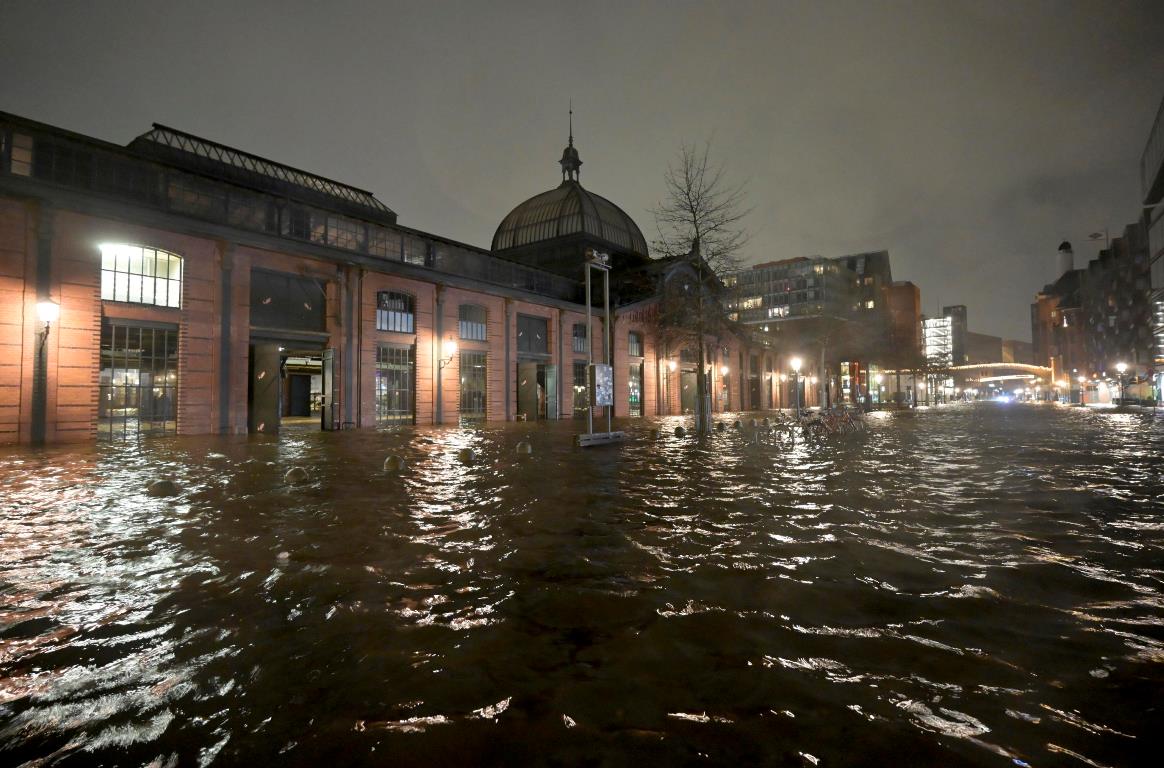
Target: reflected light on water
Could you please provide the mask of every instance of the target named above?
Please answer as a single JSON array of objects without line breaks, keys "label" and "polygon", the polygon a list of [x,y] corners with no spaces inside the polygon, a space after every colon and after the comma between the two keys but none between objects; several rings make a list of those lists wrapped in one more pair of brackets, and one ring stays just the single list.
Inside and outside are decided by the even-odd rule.
[{"label": "reflected light on water", "polygon": [[[865,763],[967,764],[1134,763],[1156,736],[1154,702],[1164,678],[1161,493],[1164,426],[1149,416],[1111,411],[983,403],[870,415],[866,432],[785,446],[754,438],[749,419],[701,441],[673,437],[682,417],[625,422],[630,442],[582,451],[571,444],[578,422],[340,433],[288,429],[281,437],[177,438],[124,447],[0,453],[0,754],[10,764],[318,764],[342,754],[356,762],[438,763],[623,761],[629,754],[648,764],[686,763],[699,753],[718,763],[852,764],[855,748]],[[178,497],[150,498],[144,488],[159,476],[175,480]],[[292,464],[308,470],[308,482],[290,487],[283,476]],[[404,472],[383,471],[388,454],[404,458]],[[530,441],[534,453],[519,457],[517,442]]]}]

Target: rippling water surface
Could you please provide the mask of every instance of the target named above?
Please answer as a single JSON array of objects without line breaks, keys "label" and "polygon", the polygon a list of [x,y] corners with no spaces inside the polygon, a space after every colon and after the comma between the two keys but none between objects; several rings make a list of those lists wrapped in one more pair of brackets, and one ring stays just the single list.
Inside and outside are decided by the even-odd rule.
[{"label": "rippling water surface", "polygon": [[[397,432],[286,432],[280,439],[182,438],[145,443],[142,449],[104,447],[0,454],[0,764],[61,765],[539,765],[662,764],[1157,765],[1164,740],[1164,418],[1064,408],[980,404],[872,417],[868,432],[780,451],[729,429],[702,444],[669,436],[678,420],[627,423],[635,441],[616,447],[573,449],[576,422]],[[158,476],[172,477],[182,490],[175,498],[153,498],[144,487]],[[282,478],[291,465],[309,470],[308,483],[290,488]],[[403,474],[381,470],[390,453],[408,460]],[[479,453],[471,466],[456,460],[464,446]],[[527,438],[534,455],[520,458],[514,449]]]}]

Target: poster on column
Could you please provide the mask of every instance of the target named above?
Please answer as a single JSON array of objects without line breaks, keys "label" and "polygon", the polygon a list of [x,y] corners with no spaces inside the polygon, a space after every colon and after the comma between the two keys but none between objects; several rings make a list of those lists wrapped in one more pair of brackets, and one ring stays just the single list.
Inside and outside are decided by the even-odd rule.
[{"label": "poster on column", "polygon": [[611,366],[603,364],[591,364],[590,369],[590,389],[593,394],[592,406],[613,406],[613,372]]}]

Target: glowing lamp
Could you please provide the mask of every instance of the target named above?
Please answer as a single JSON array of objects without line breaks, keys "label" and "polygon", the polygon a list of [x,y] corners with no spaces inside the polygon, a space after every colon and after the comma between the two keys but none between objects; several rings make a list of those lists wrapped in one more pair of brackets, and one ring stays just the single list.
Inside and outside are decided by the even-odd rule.
[{"label": "glowing lamp", "polygon": [[793,357],[790,361],[790,366],[795,372],[799,373],[803,360],[799,357]]},{"label": "glowing lamp", "polygon": [[728,375],[730,371],[729,367],[725,365],[721,365],[720,370],[722,376],[726,376]]},{"label": "glowing lamp", "polygon": [[1116,365],[1117,370],[1121,375],[1125,373],[1128,367],[1126,363],[1121,362]]},{"label": "glowing lamp", "polygon": [[37,303],[36,307],[38,319],[46,324],[54,322],[59,319],[60,311],[60,305],[54,301],[48,300],[44,300]]}]

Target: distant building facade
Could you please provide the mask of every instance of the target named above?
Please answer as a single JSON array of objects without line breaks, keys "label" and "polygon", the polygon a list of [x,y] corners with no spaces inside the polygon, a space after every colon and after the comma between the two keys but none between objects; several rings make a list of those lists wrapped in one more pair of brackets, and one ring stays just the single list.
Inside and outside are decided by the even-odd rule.
[{"label": "distant building facade", "polygon": [[912,367],[921,351],[921,300],[919,287],[909,281],[894,281],[886,289],[886,302],[889,318],[889,331],[891,355],[890,368]]},{"label": "distant building facade", "polygon": [[954,365],[962,365],[968,361],[968,314],[966,305],[943,306],[942,316],[950,319],[950,356]]},{"label": "distant building facade", "polygon": [[1122,236],[1114,238],[1108,247],[1089,263],[1081,276],[1080,296],[1084,328],[1084,340],[1089,372],[1100,375],[1114,371],[1118,363],[1127,364],[1130,376],[1148,378],[1153,368],[1154,345],[1147,235],[1144,224],[1137,222],[1126,227]]},{"label": "distant building facade", "polygon": [[[1001,337],[967,331],[965,335],[965,362],[971,364],[1005,362],[1003,351],[1003,341]],[[1012,358],[1009,362],[1015,362]]]},{"label": "distant building facade", "polygon": [[784,359],[796,354],[818,368],[822,386],[821,402],[861,400],[868,391],[868,365],[884,356],[889,346],[890,314],[886,294],[893,282],[888,251],[874,251],[835,257],[801,257],[759,264],[730,276],[725,280],[733,291],[732,319],[751,328]]},{"label": "distant building facade", "polygon": [[1149,299],[1153,340],[1152,357],[1153,375],[1156,401],[1164,400],[1164,100],[1161,101],[1140,162],[1141,197],[1145,210],[1150,281],[1150,295]]}]

